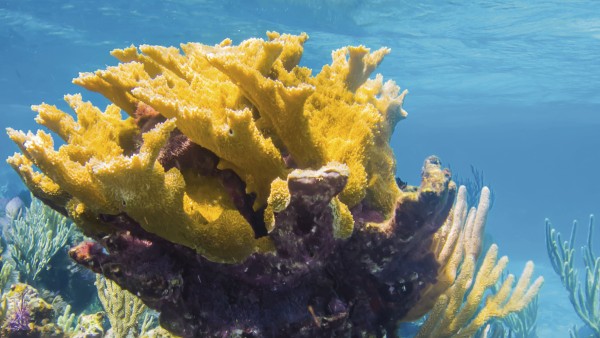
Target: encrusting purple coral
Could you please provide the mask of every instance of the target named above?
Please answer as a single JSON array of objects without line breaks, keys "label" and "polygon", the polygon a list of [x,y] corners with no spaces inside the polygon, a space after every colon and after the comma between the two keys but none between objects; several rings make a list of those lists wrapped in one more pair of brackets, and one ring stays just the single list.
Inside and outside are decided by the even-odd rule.
[{"label": "encrusting purple coral", "polygon": [[54,316],[54,308],[40,297],[36,289],[26,284],[20,283],[16,283],[11,286],[10,290],[3,295],[4,306],[2,316],[6,318],[0,330],[0,336],[9,338],[32,337],[62,337],[62,331],[56,324],[52,323]]},{"label": "encrusting purple coral", "polygon": [[20,298],[16,304],[6,325],[7,329],[11,332],[12,335],[25,335],[31,331],[29,324],[31,320],[31,316],[26,301],[26,296],[24,292],[20,295]]},{"label": "encrusting purple coral", "polygon": [[[212,262],[186,247],[169,242],[145,231],[127,215],[112,216],[106,221],[123,230],[100,239],[98,243],[84,242],[70,251],[71,257],[81,264],[113,280],[139,296],[148,305],[161,313],[161,325],[183,337],[225,337],[239,334],[248,337],[324,337],[370,332],[392,336],[398,322],[419,299],[419,291],[436,281],[438,263],[429,250],[432,235],[444,221],[452,205],[455,189],[449,178],[449,173],[441,169],[437,158],[431,156],[424,164],[421,191],[417,200],[399,205],[387,231],[383,233],[369,229],[368,222],[383,220],[382,215],[362,204],[352,210],[356,223],[353,235],[346,240],[334,238],[332,226],[333,216],[327,203],[344,188],[347,177],[336,172],[323,171],[305,176],[300,175],[289,181],[291,196],[289,205],[276,215],[276,228],[270,233],[278,252],[272,255],[253,255],[241,264],[232,265]],[[439,184],[431,185],[433,177],[444,177]]]}]

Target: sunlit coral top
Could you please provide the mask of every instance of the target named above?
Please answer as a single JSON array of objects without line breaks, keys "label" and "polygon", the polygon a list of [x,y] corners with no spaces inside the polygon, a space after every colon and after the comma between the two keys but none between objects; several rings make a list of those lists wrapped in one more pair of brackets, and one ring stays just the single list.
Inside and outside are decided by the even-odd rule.
[{"label": "sunlit coral top", "polygon": [[[396,123],[407,115],[401,108],[405,93],[392,81],[383,82],[382,76],[369,77],[389,50],[382,48],[372,53],[364,46],[340,48],[332,53],[333,61],[314,76],[308,68],[299,66],[307,34],[295,36],[270,32],[267,40],[249,39],[236,46],[228,38],[215,47],[191,42],[180,48],[145,45],[112,51],[121,64],[93,73],[83,73],[73,82],[102,94],[114,103],[103,112],[77,95],[66,96],[66,100],[76,113],[76,119],[48,103],[32,107],[39,113],[36,121],[57,134],[66,143],[55,151],[51,135],[43,131],[32,134],[9,129],[9,134],[23,152],[8,159],[35,194],[56,208],[62,208],[81,226],[90,231],[102,231],[102,215],[127,214],[148,231],[173,242],[190,247],[211,260],[222,262],[239,262],[253,252],[271,250],[270,238],[253,231],[251,213],[258,213],[267,230],[272,228],[273,213],[284,208],[289,194],[285,181],[294,169],[339,171],[348,174],[348,182],[341,194],[333,199],[330,205],[337,219],[334,228],[338,237],[350,236],[354,225],[350,209],[362,202],[389,218],[401,193],[395,181],[395,162],[389,141]],[[214,154],[216,170],[233,172],[245,188],[243,198],[252,210],[244,211],[220,178],[195,169],[206,164],[185,165],[177,152],[186,145],[177,145],[175,133],[183,134],[203,151]],[[124,120],[120,110],[128,114]]]}]

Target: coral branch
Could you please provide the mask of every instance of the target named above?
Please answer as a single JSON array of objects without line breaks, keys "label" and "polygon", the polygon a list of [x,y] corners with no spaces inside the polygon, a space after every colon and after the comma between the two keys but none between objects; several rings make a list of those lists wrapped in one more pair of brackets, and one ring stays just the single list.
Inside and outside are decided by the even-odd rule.
[{"label": "coral branch", "polygon": [[[584,263],[586,273],[583,286],[578,279],[578,274],[579,270],[575,267],[574,257],[575,249],[575,235],[577,227],[577,221],[574,221],[569,240],[563,242],[559,233],[553,228],[548,219],[546,221],[546,237],[547,251],[554,270],[558,275],[569,294],[569,299],[576,313],[589,328],[593,331],[596,336],[600,336],[600,314],[598,310],[600,307],[598,283],[600,283],[600,260],[597,255],[593,252],[592,243],[592,239],[594,227],[594,216],[590,215],[587,238],[587,245],[582,247]],[[572,335],[576,333],[571,332]]]},{"label": "coral branch", "polygon": [[[484,186],[477,209],[472,208],[468,215],[465,213],[467,196],[465,187],[461,185],[453,215],[442,228],[438,235],[451,234],[449,235],[436,237],[434,247],[441,265],[442,279],[422,293],[426,299],[436,300],[432,311],[416,337],[471,337],[492,318],[502,318],[524,309],[538,293],[544,278],[538,277],[532,284],[533,262],[528,262],[516,285],[513,286],[514,276],[509,274],[496,293],[486,296],[487,292],[497,284],[508,262],[508,258],[504,256],[498,259],[498,247],[494,244],[488,250],[480,266],[476,267],[477,259],[480,253],[482,233],[490,203],[490,191]],[[447,241],[457,239],[456,243]],[[413,311],[423,308],[421,303],[421,308],[417,307]]]},{"label": "coral branch", "polygon": [[141,300],[128,292],[122,289],[115,283],[97,274],[96,285],[98,292],[98,296],[105,310],[111,326],[110,332],[112,337],[128,337],[129,335],[138,336],[138,324],[139,318],[146,309]]},{"label": "coral branch", "polygon": [[69,222],[67,218],[45,205],[39,199],[33,198],[30,206],[26,208],[23,215],[20,214],[16,219],[11,219],[11,225],[10,232],[7,236],[10,255],[15,263],[15,267],[20,273],[23,280],[33,285],[37,284],[37,280],[38,274],[48,267],[49,262],[60,249],[64,248],[71,235],[73,224]]}]

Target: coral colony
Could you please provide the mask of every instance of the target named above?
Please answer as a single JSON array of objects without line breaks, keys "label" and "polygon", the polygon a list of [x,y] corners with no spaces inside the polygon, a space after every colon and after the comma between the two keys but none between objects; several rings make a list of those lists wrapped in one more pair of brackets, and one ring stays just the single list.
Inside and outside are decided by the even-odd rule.
[{"label": "coral colony", "polygon": [[332,52],[333,62],[316,74],[299,64],[307,34],[297,36],[268,32],[268,40],[250,39],[234,46],[229,38],[214,47],[190,42],[180,48],[142,45],[111,52],[122,63],[94,73],[83,73],[73,82],[103,95],[114,103],[103,112],[77,95],[65,96],[77,119],[45,103],[32,108],[39,113],[35,121],[53,131],[66,143],[55,151],[52,137],[42,130],[34,134],[8,129],[9,136],[22,150],[8,160],[37,198],[73,220],[94,242],[85,241],[69,251],[74,260],[137,295],[148,306],[159,311],[161,326],[183,337],[267,337],[394,336],[400,322],[417,319],[432,310],[426,330],[437,337],[473,333],[493,317],[502,317],[525,307],[539,290],[541,279],[530,283],[533,265],[529,263],[513,291],[512,281],[483,306],[483,293],[498,280],[507,259],[497,260],[497,248],[493,245],[483,263],[485,277],[478,277],[474,264],[480,252],[482,231],[490,195],[485,188],[478,210],[466,208],[464,187],[458,190],[436,156],[425,159],[420,187],[397,185],[395,163],[389,142],[396,123],[407,116],[401,105],[405,95],[394,82],[370,76],[390,50],[383,48],[373,52],[364,47],[345,47]]}]

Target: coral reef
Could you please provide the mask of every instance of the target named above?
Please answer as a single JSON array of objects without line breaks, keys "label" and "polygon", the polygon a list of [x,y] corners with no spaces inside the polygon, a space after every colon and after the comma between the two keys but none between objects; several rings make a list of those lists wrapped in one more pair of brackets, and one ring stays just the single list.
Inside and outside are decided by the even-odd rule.
[{"label": "coral reef", "polygon": [[[453,284],[458,264],[463,261],[453,248],[435,251],[460,231],[446,227],[457,189],[437,157],[426,158],[419,187],[399,185],[395,177],[395,161],[389,142],[396,123],[407,115],[401,108],[405,93],[391,80],[384,83],[381,75],[369,78],[389,50],[385,48],[372,52],[364,47],[344,47],[332,53],[333,61],[313,77],[311,69],[298,66],[307,34],[295,36],[270,32],[267,40],[249,39],[236,46],[228,39],[213,47],[191,42],[178,48],[144,45],[111,52],[122,63],[94,73],[83,73],[74,82],[106,96],[113,103],[103,112],[77,94],[64,97],[76,114],[76,118],[46,103],[34,107],[37,122],[57,134],[66,143],[55,150],[52,135],[40,130],[36,134],[7,129],[10,137],[22,151],[7,159],[36,197],[68,217],[96,241],[84,241],[69,251],[73,260],[117,283],[160,312],[161,326],[182,337],[321,337],[347,335],[395,336],[399,321],[417,318],[428,312]],[[473,232],[467,257],[479,255],[478,232]],[[474,266],[456,280],[472,278]],[[488,266],[497,263],[493,254]]]},{"label": "coral reef", "polygon": [[461,186],[459,190],[457,200],[451,216],[440,230],[434,237],[434,251],[439,262],[443,262],[439,281],[422,292],[424,299],[419,307],[415,307],[410,315],[421,316],[423,306],[427,307],[427,300],[435,300],[435,305],[416,337],[471,337],[491,319],[502,318],[525,309],[537,294],[543,282],[543,277],[538,277],[532,284],[533,262],[528,262],[522,274],[514,286],[514,276],[509,274],[496,291],[486,296],[500,280],[508,261],[506,256],[498,259],[498,247],[494,243],[488,250],[480,266],[475,267],[481,251],[482,234],[490,205],[490,191],[487,187],[483,188],[477,209],[473,208],[467,213],[467,195],[465,187]]},{"label": "coral reef", "polygon": [[95,313],[86,315],[80,315],[78,319],[77,325],[71,337],[74,338],[100,338],[104,337],[105,331],[104,333],[103,323],[106,315],[102,312]]},{"label": "coral reef", "polygon": [[112,328],[107,333],[106,337],[127,337],[131,336],[138,337],[138,323],[140,317],[146,309],[141,300],[125,290],[121,289],[116,283],[97,274],[96,283],[98,291],[98,295]]},{"label": "coral reef", "polygon": [[[270,234],[279,250],[278,254],[254,255],[242,263],[230,265],[210,261],[188,248],[174,244],[154,235],[142,232],[134,221],[124,215],[115,218],[114,223],[125,229],[102,238],[101,244],[86,242],[71,250],[72,257],[78,262],[136,292],[147,304],[161,312],[161,325],[183,336],[210,336],[229,335],[239,331],[258,336],[302,336],[331,335],[337,332],[355,331],[378,332],[386,325],[388,332],[393,332],[397,320],[419,301],[419,290],[436,280],[437,264],[433,256],[427,254],[428,240],[436,229],[435,222],[439,212],[447,212],[452,200],[443,194],[425,189],[436,178],[447,177],[432,158],[425,165],[423,192],[406,201],[407,213],[397,213],[398,221],[391,219],[387,225],[389,233],[380,232],[380,227],[369,226],[367,221],[382,217],[364,209],[355,211],[356,218],[361,221],[360,237],[355,234],[346,240],[335,238],[333,225],[335,216],[328,204],[332,195],[342,189],[344,176],[335,171],[293,172],[288,179],[289,205],[277,214],[275,227]],[[410,232],[394,231],[397,222],[416,227]],[[440,209],[432,215],[422,214],[426,204]],[[298,217],[316,222],[309,229]],[[424,240],[412,242],[410,236]]]},{"label": "coral reef", "polygon": [[[546,240],[547,252],[554,270],[558,275],[568,293],[569,299],[576,313],[587,326],[591,329],[594,337],[600,337],[600,314],[598,310],[600,306],[599,294],[600,290],[598,286],[600,282],[600,258],[593,252],[592,243],[593,245],[594,216],[590,215],[588,227],[587,241],[586,245],[582,247],[583,260],[585,269],[585,277],[583,287],[578,278],[579,269],[576,267],[574,259],[575,248],[575,238],[577,226],[577,221],[574,221],[569,240],[563,242],[560,233],[553,228],[549,220],[546,218]],[[572,337],[576,336],[576,329],[570,332]]]},{"label": "coral reef", "polygon": [[20,273],[23,280],[32,285],[36,286],[38,276],[43,270],[48,268],[50,261],[67,242],[72,232],[72,225],[67,218],[45,205],[39,199],[33,198],[30,206],[25,208],[16,218],[11,219],[10,233],[5,234],[7,239],[9,252],[11,257],[15,263],[15,267]]},{"label": "coral reef", "polygon": [[[505,317],[491,320],[479,333],[488,337],[515,337],[534,338],[538,337],[537,330],[537,322],[539,306],[539,294],[537,294],[526,307],[519,311],[512,313]],[[493,287],[494,293],[498,292],[501,286],[508,277],[510,275],[505,271],[497,284]]]},{"label": "coral reef", "polygon": [[538,303],[539,293],[524,309],[510,314],[506,317],[492,320],[482,328],[479,331],[476,335],[488,338],[505,338],[514,337],[535,338],[539,337],[537,333]]},{"label": "coral reef", "polygon": [[1,333],[2,337],[63,337],[63,333],[60,327],[50,321],[54,318],[54,313],[52,306],[38,296],[37,290],[27,284],[17,283],[12,286],[9,292],[1,296],[6,308],[6,313],[2,316],[6,318],[1,329]]},{"label": "coral reef", "polygon": [[71,307],[70,305],[66,305],[64,311],[56,320],[57,324],[61,329],[67,336],[71,336],[74,334],[75,330],[76,327],[73,325],[76,318],[75,317],[75,313],[71,313]]},{"label": "coral reef", "polygon": [[[4,291],[11,278],[12,274],[14,270],[14,266],[13,263],[8,260],[5,260],[3,256],[0,255],[0,266],[1,264],[0,273],[0,294]],[[4,249],[0,244],[0,254],[2,254],[4,250]]]}]

